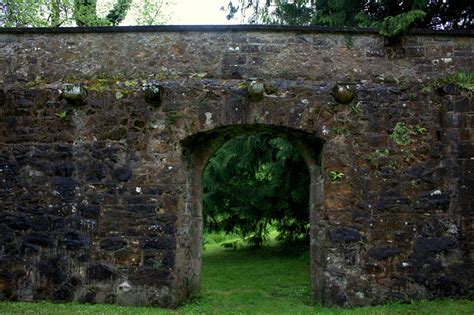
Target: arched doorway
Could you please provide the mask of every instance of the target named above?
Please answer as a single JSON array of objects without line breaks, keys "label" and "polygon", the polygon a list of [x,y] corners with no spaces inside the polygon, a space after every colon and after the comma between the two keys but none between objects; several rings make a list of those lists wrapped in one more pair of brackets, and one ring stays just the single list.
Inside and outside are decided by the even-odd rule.
[{"label": "arched doorway", "polygon": [[294,146],[306,163],[310,177],[309,207],[310,217],[310,248],[311,280],[311,295],[313,300],[320,301],[322,297],[322,292],[324,285],[321,276],[323,259],[321,259],[322,251],[318,246],[324,237],[324,232],[318,226],[320,210],[323,206],[323,194],[321,157],[323,142],[312,134],[296,129],[270,125],[232,125],[217,128],[190,136],[181,141],[184,166],[186,173],[186,188],[185,207],[181,224],[189,224],[189,230],[188,241],[190,245],[186,257],[188,269],[184,272],[189,276],[187,286],[191,295],[200,290],[200,279],[202,259],[202,239],[203,235],[202,182],[204,169],[210,157],[217,150],[226,142],[235,137],[260,133],[269,134],[286,140]]}]

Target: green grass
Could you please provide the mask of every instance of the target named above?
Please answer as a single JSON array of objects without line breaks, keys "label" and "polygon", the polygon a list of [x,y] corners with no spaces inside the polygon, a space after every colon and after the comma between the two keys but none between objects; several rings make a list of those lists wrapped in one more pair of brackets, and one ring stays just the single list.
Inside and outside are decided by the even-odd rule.
[{"label": "green grass", "polygon": [[305,247],[294,246],[290,249],[271,244],[259,250],[246,247],[240,241],[236,250],[227,250],[222,247],[222,243],[235,241],[234,237],[213,236],[207,242],[203,260],[202,283],[201,296],[196,298],[190,303],[175,310],[166,310],[154,308],[105,305],[83,305],[75,303],[61,304],[46,303],[0,302],[0,314],[156,314],[358,314],[424,314],[428,315],[439,314],[474,314],[474,302],[463,300],[421,301],[410,304],[391,304],[380,306],[348,309],[330,308],[309,305],[309,266],[308,255],[304,253]]}]

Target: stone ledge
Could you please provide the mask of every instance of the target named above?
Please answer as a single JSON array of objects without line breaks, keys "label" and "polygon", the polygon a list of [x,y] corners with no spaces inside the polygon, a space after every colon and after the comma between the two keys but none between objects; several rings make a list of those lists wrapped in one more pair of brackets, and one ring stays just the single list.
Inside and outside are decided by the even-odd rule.
[{"label": "stone ledge", "polygon": [[[56,33],[60,34],[69,33],[105,33],[150,32],[251,32],[286,32],[309,33],[334,33],[357,34],[379,34],[378,30],[374,28],[329,27],[313,26],[291,26],[269,25],[158,25],[156,26],[107,26],[85,27],[63,27],[55,28],[51,27],[41,28],[0,28],[0,34],[45,34]],[[474,30],[451,30],[447,31],[424,29],[414,29],[409,35],[418,35],[465,36],[474,36]]]}]

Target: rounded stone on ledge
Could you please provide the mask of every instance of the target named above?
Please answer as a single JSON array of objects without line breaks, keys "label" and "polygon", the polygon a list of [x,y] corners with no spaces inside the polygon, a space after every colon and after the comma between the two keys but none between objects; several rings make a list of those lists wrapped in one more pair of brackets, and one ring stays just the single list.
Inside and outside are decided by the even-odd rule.
[{"label": "rounded stone on ledge", "polygon": [[262,100],[264,96],[264,84],[255,80],[251,80],[248,84],[247,88],[250,101],[256,102]]},{"label": "rounded stone on ledge", "polygon": [[62,95],[67,102],[72,105],[80,106],[81,105],[85,105],[86,103],[87,92],[85,88],[78,84],[64,83],[61,88],[62,92]]},{"label": "rounded stone on ledge", "polygon": [[155,82],[148,82],[143,85],[144,97],[146,102],[154,106],[154,107],[158,107],[162,102],[164,93],[164,88],[160,85]]},{"label": "rounded stone on ledge", "polygon": [[332,91],[333,96],[336,101],[337,102],[343,104],[347,104],[351,102],[355,97],[356,95],[356,91],[355,84],[351,83],[336,83],[333,88]]}]

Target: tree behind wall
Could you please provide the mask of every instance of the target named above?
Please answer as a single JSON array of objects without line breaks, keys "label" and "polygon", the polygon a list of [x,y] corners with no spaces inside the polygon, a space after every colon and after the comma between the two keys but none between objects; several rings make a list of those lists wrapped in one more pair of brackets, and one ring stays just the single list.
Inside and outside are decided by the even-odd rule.
[{"label": "tree behind wall", "polygon": [[346,27],[381,27],[384,19],[417,10],[423,10],[426,14],[423,19],[418,21],[416,26],[421,28],[442,29],[472,29],[474,23],[473,2],[464,0],[291,0],[230,0],[227,6],[228,18],[232,18],[240,11],[246,19],[246,22],[254,24],[306,25],[312,25]]},{"label": "tree behind wall", "polygon": [[264,134],[236,138],[228,142],[220,149],[214,155],[209,161],[204,173],[204,183],[203,210],[205,230],[214,232],[219,231],[224,231],[228,233],[236,233],[251,243],[258,246],[265,240],[269,226],[275,227],[279,234],[280,238],[289,241],[308,237],[309,227],[309,174],[306,164],[294,147],[285,140]]},{"label": "tree behind wall", "polygon": [[142,1],[124,0],[115,0],[111,8],[104,17],[98,15],[98,5],[97,0],[0,0],[0,26],[9,27],[56,27],[66,25],[89,26],[96,26],[119,25],[125,18],[130,9],[133,1],[134,3],[134,8],[138,13],[136,20],[137,24],[159,24],[163,22],[164,18],[161,12],[163,6],[171,4],[169,1],[161,0],[146,0]]}]

